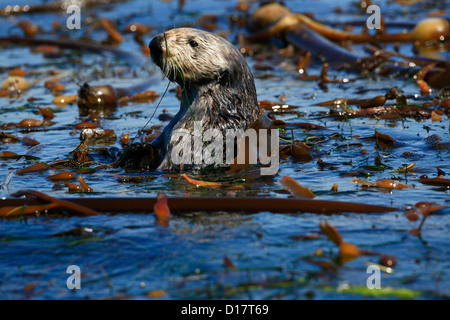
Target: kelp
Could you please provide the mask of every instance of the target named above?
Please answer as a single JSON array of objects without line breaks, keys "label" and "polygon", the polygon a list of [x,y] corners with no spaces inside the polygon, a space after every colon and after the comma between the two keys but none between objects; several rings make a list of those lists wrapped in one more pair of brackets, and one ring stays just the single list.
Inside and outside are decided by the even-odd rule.
[{"label": "kelp", "polygon": [[[230,212],[255,213],[264,211],[276,213],[303,213],[330,214],[350,212],[365,214],[368,213],[381,213],[397,211],[397,208],[378,205],[373,205],[358,203],[320,200],[298,199],[270,198],[244,197],[240,198],[230,197],[203,197],[199,198],[193,197],[171,197],[166,200],[172,214],[177,214],[195,212],[212,212],[223,211]],[[157,198],[143,198],[135,197],[131,202],[129,198],[67,198],[64,200],[51,197],[41,192],[30,190],[20,190],[13,195],[18,196],[24,196],[24,195],[36,197],[39,200],[25,199],[4,199],[0,200],[0,207],[14,207],[36,205],[42,201],[50,203],[56,203],[58,208],[77,215],[96,215],[102,213],[117,213],[121,212],[140,213],[149,213],[157,202]]]},{"label": "kelp", "polygon": [[428,18],[418,23],[410,33],[392,34],[386,34],[382,33],[374,35],[362,34],[353,34],[325,26],[302,14],[293,13],[286,7],[277,3],[269,3],[257,9],[251,17],[250,26],[256,31],[247,38],[251,41],[263,41],[274,37],[281,36],[289,43],[300,49],[310,52],[316,57],[329,64],[348,67],[362,73],[371,72],[378,68],[378,74],[383,75],[403,75],[408,73],[411,77],[422,69],[418,66],[402,65],[390,58],[394,55],[409,62],[413,60],[419,65],[434,63],[432,71],[426,74],[425,78],[419,80],[427,83],[436,88],[442,88],[450,84],[449,64],[442,60],[436,59],[424,59],[420,57],[406,57],[383,51],[377,51],[371,56],[356,53],[339,46],[334,42],[344,42],[349,40],[355,43],[364,43],[402,41],[419,41],[423,42],[433,40],[438,41],[449,38],[450,32],[449,22],[444,19]]}]

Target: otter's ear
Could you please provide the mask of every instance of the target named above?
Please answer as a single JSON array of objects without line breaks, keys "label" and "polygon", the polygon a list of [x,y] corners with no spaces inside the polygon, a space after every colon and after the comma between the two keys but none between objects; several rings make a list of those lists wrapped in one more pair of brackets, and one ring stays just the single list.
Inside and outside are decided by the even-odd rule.
[{"label": "otter's ear", "polygon": [[232,78],[230,72],[226,70],[221,73],[220,72],[219,80],[218,78],[219,84],[220,84],[224,86],[231,86],[232,82]]}]

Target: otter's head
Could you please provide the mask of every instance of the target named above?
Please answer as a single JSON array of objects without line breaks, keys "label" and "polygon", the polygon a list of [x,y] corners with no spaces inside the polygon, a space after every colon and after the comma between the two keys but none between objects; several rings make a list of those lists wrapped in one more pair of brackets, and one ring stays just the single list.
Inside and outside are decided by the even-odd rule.
[{"label": "otter's head", "polygon": [[194,85],[196,87],[211,83],[217,83],[233,85],[233,79],[240,79],[239,75],[245,74],[248,67],[239,51],[229,42],[223,38],[211,33],[196,29],[190,28],[177,28],[156,36],[152,40],[149,45],[152,61],[159,66],[167,78],[172,81],[178,83],[181,87]]}]

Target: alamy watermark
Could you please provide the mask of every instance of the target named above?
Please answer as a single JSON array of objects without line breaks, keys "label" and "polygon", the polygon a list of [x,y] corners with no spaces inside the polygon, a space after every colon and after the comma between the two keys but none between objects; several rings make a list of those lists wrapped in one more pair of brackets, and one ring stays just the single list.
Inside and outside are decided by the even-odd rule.
[{"label": "alamy watermark", "polygon": [[67,267],[66,273],[71,274],[67,279],[66,284],[67,288],[71,290],[77,289],[81,289],[81,270],[79,266],[75,265],[71,265]]},{"label": "alamy watermark", "polygon": [[[202,125],[202,121],[194,121],[194,133],[184,129],[180,129],[174,130],[170,140],[174,145],[171,151],[170,158],[173,163],[179,165],[193,162],[194,165],[230,165],[234,163],[239,165],[248,164],[254,164],[271,165],[260,169],[261,175],[274,175],[278,172],[279,164],[279,133],[278,129],[257,129],[250,128],[245,131],[238,129],[227,129],[224,136],[221,130],[217,129],[211,129],[203,130]],[[237,141],[237,154],[235,154],[235,147]]]},{"label": "alamy watermark", "polygon": [[366,271],[367,274],[372,274],[367,278],[366,285],[369,290],[370,289],[380,289],[381,287],[381,276],[380,267],[372,264],[373,265],[369,265]]},{"label": "alamy watermark", "polygon": [[66,25],[69,30],[77,29],[81,29],[81,10],[79,6],[77,5],[69,5],[66,10],[67,15],[68,14],[72,14],[67,18],[66,23]]},{"label": "alamy watermark", "polygon": [[[66,14],[70,14],[66,21],[67,28],[71,30],[76,29],[81,29],[81,10],[79,6],[75,4],[73,4],[66,7]],[[366,21],[366,25],[368,29],[381,29],[381,10],[379,6],[375,5],[371,5],[366,8],[366,13],[371,15]]]}]

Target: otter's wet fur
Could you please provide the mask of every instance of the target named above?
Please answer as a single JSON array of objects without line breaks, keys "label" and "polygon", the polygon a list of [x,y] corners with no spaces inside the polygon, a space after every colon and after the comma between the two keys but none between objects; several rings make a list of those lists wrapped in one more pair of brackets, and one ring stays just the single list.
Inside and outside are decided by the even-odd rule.
[{"label": "otter's wet fur", "polygon": [[[156,166],[159,170],[180,171],[203,168],[207,165],[194,163],[194,158],[200,156],[193,153],[191,159],[185,163],[176,164],[171,161],[171,152],[175,145],[179,144],[180,140],[171,140],[172,135],[175,130],[184,129],[194,134],[194,120],[202,123],[201,130],[216,129],[221,130],[224,139],[226,129],[240,129],[244,131],[258,118],[260,111],[258,106],[256,90],[252,73],[243,56],[229,41],[212,33],[192,28],[176,28],[154,37],[150,43],[151,59],[162,71],[169,80],[180,85],[182,92],[180,110],[177,114],[165,128],[161,134],[151,145],[145,144],[137,144],[131,145],[124,158],[123,165],[136,169],[151,170]],[[159,156],[159,161],[154,158]]]}]

